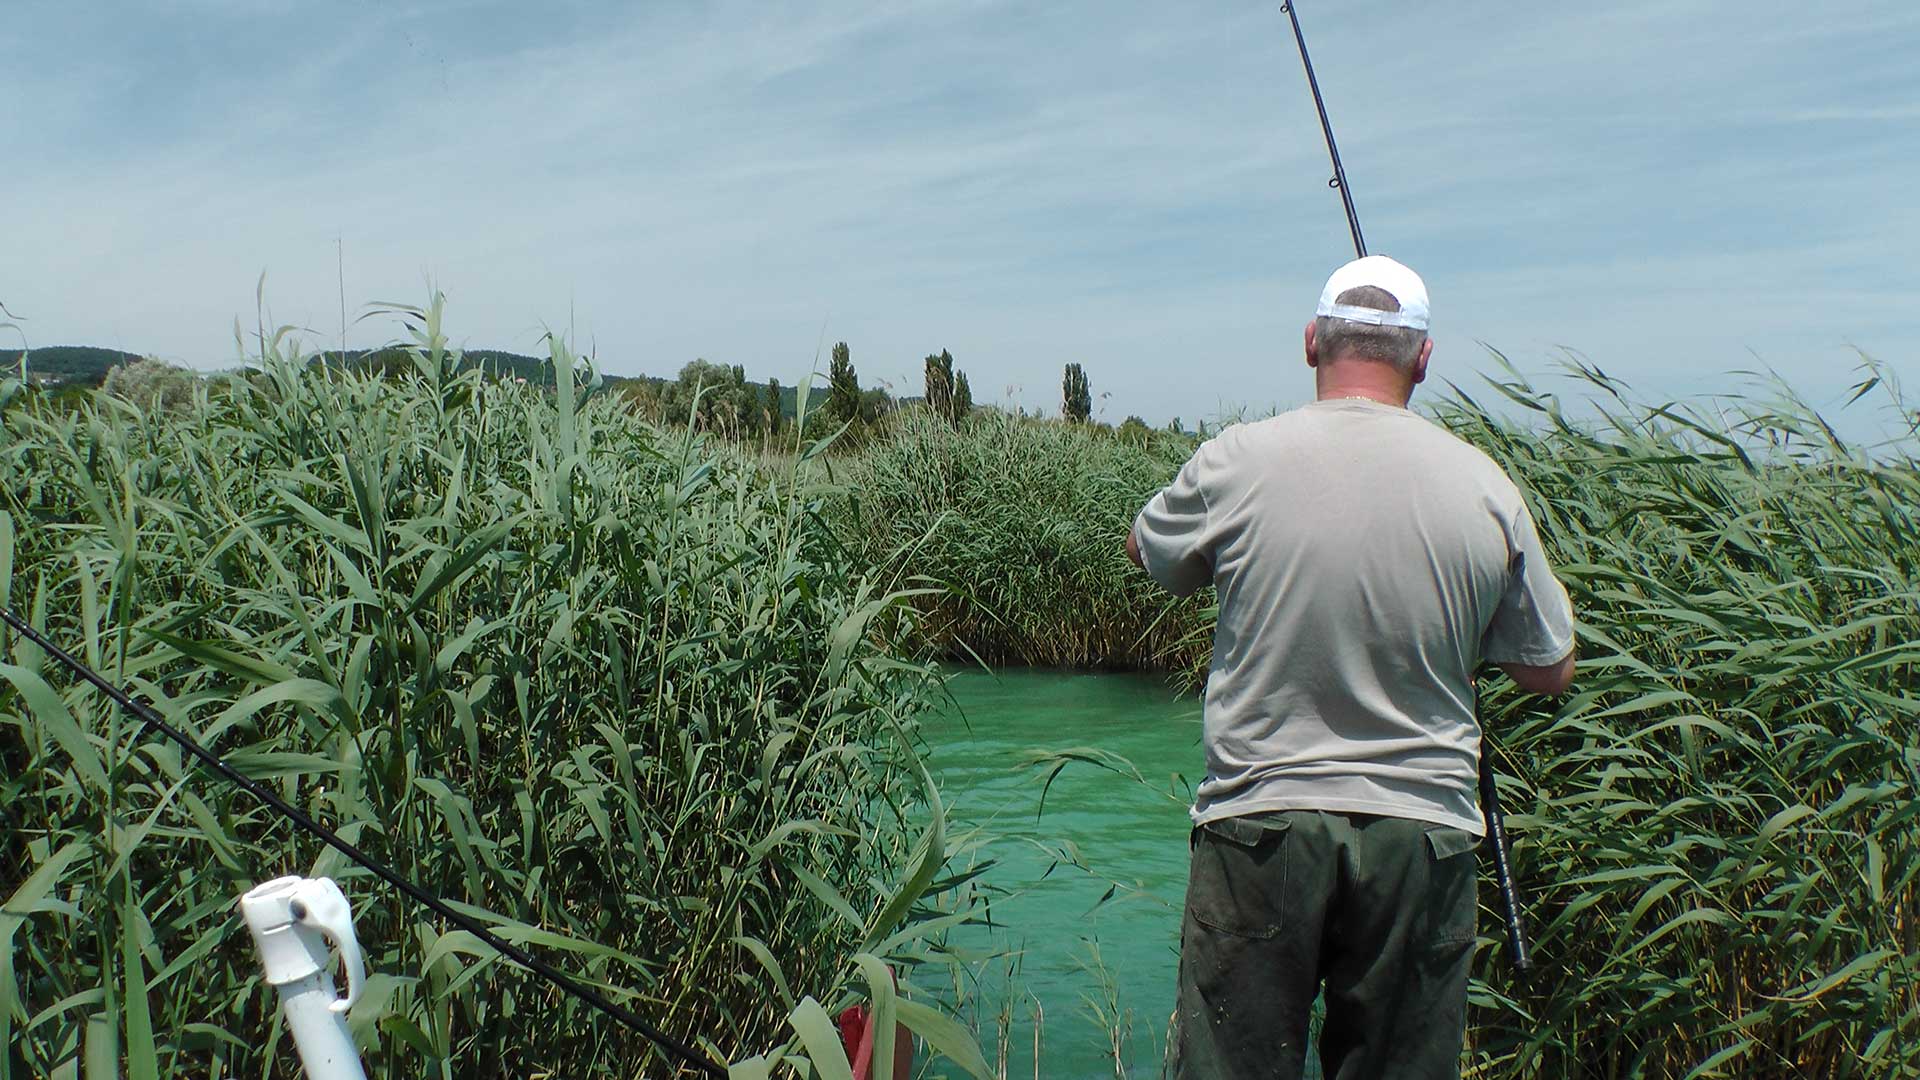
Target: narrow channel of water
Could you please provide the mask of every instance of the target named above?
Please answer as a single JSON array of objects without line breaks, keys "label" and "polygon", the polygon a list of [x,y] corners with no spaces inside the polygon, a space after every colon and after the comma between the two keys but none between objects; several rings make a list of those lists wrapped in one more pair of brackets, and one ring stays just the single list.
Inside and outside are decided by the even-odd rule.
[{"label": "narrow channel of water", "polygon": [[[974,955],[1018,954],[1008,959],[980,963],[979,1016],[983,1047],[993,1065],[1004,1056],[1007,1077],[1055,1080],[1159,1076],[1175,985],[1179,923],[1186,879],[1189,785],[1202,769],[1198,701],[1176,697],[1159,677],[1015,670],[960,673],[949,685],[956,707],[925,725],[931,764],[961,828],[970,823],[996,839],[978,854],[997,861],[984,880],[1001,894],[992,907],[996,927],[956,935],[953,945]],[[1034,756],[1078,749],[1117,755],[1139,767],[1140,779],[1083,762],[1070,763],[1041,795],[1049,768],[1025,764]],[[1035,1003],[1041,1008],[1039,1060],[1034,1062]]]}]

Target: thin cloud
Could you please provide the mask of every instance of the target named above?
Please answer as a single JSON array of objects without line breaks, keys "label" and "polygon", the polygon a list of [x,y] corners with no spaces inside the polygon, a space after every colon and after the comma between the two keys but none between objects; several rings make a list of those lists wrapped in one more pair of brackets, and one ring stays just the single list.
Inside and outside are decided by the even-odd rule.
[{"label": "thin cloud", "polygon": [[[1194,419],[1228,405],[1297,401],[1309,391],[1296,340],[1318,283],[1347,253],[1346,231],[1285,20],[1251,1],[1198,13],[1164,5],[961,3],[712,6],[371,4],[339,11],[205,2],[109,17],[76,5],[32,4],[0,34],[0,96],[28,105],[0,116],[0,204],[8,208],[0,294],[32,320],[38,342],[95,341],[219,365],[263,267],[277,316],[323,328],[337,324],[335,239],[344,246],[349,303],[417,297],[429,275],[450,293],[452,326],[476,346],[528,348],[572,310],[612,371],[667,374],[700,355],[790,381],[810,367],[820,326],[851,343],[862,375],[912,390],[924,354],[949,347],[977,387],[1023,386],[1024,405],[1054,408],[1061,363],[1084,361],[1111,414]],[[1920,236],[1903,184],[1920,155],[1884,128],[1911,119],[1920,18],[1904,4],[1862,4],[1847,18],[1794,24],[1792,6],[1630,3],[1514,13],[1403,4],[1302,11],[1372,245],[1422,268],[1436,295],[1440,361],[1456,379],[1484,363],[1476,339],[1537,365],[1569,341],[1620,373],[1709,389],[1758,349],[1813,388],[1844,377],[1856,341],[1897,367],[1915,364],[1904,323],[1920,284],[1906,257]],[[89,43],[67,51],[27,47],[50,39]]]}]

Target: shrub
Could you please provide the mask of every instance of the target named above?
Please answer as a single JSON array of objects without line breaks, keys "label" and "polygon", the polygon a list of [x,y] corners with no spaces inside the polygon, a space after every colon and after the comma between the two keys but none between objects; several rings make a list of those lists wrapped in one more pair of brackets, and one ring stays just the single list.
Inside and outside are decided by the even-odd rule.
[{"label": "shrub", "polygon": [[192,372],[156,359],[148,358],[109,368],[100,387],[103,392],[145,408],[172,410],[183,408],[191,403],[201,380]]}]

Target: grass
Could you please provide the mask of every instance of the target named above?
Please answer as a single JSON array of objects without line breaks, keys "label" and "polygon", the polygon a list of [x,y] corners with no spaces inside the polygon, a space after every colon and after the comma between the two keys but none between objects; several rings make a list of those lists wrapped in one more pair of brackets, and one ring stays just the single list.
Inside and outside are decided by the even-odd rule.
[{"label": "grass", "polygon": [[[913,720],[938,684],[914,658],[915,614],[883,572],[851,562],[818,512],[821,494],[797,476],[777,485],[692,436],[652,427],[592,388],[562,342],[551,343],[558,393],[484,378],[447,346],[438,302],[405,318],[414,370],[388,379],[321,369],[279,334],[264,340],[254,375],[200,387],[186,407],[162,413],[98,394],[71,413],[16,399],[0,442],[0,595],[111,678],[133,686],[173,721],[382,859],[750,1076],[834,1050],[820,1035],[823,1010],[868,992],[951,1054],[969,1058],[940,1018],[878,983],[877,956],[911,964],[952,899],[939,897],[943,813],[912,748]],[[337,877],[352,899],[372,978],[351,1022],[376,1075],[668,1075],[652,1049],[453,932],[206,776],[14,638],[0,668],[0,1076],[264,1075],[294,1068],[233,901],[249,884],[289,872]]]}]

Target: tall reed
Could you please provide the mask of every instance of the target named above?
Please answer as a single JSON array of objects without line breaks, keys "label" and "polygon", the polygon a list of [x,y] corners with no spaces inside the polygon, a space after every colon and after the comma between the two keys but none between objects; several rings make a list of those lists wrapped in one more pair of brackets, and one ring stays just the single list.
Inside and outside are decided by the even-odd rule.
[{"label": "tall reed", "polygon": [[997,662],[1058,666],[1136,668],[1189,662],[1195,648],[1183,640],[1203,618],[1205,599],[1173,602],[1132,568],[1118,542],[1133,514],[1193,450],[1190,439],[1160,431],[1133,438],[1086,425],[1030,420],[987,408],[955,426],[925,410],[902,411],[885,434],[846,464],[848,496],[834,508],[851,543],[866,560],[898,560],[941,592],[922,601],[930,643],[947,652]]},{"label": "tall reed", "polygon": [[[551,343],[559,392],[483,378],[448,347],[438,302],[404,317],[414,371],[386,379],[314,366],[282,333],[263,341],[258,372],[201,390],[189,407],[164,415],[101,395],[71,414],[14,402],[0,445],[0,598],[246,771],[404,872],[722,1059],[821,1050],[819,1002],[846,999],[855,954],[913,959],[925,921],[914,915],[941,859],[940,810],[910,745],[915,717],[936,684],[907,648],[916,619],[903,594],[850,561],[817,512],[819,495],[800,479],[777,485],[692,437],[655,428],[589,387],[563,342]],[[668,1075],[653,1049],[515,969],[200,772],[14,638],[0,677],[0,1076],[260,1075],[293,1067],[233,901],[251,883],[289,872],[337,877],[353,900],[372,979],[351,1020],[377,1075]],[[939,1021],[902,999],[897,1014],[939,1035]]]},{"label": "tall reed", "polygon": [[[1459,395],[1438,410],[1438,419],[1496,456],[1522,482],[1581,616],[1582,674],[1574,692],[1557,702],[1524,699],[1505,686],[1491,698],[1487,724],[1502,745],[1518,875],[1531,899],[1544,973],[1517,987],[1502,968],[1503,943],[1488,940],[1476,1000],[1473,1055],[1482,1076],[1887,1077],[1920,1073],[1920,835],[1915,718],[1920,715],[1920,478],[1912,433],[1874,449],[1851,446],[1797,399],[1644,405],[1596,368],[1573,372],[1603,404],[1596,417],[1578,422],[1550,395],[1515,376],[1495,382],[1505,415]],[[1526,425],[1509,419],[1513,406],[1536,419]]]}]

